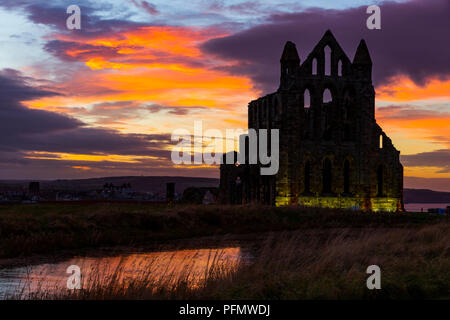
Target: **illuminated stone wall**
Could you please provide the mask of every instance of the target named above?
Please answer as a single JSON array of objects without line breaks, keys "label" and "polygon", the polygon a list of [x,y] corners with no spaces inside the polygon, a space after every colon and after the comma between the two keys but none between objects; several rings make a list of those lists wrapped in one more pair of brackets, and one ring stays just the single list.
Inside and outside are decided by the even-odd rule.
[{"label": "illuminated stone wall", "polygon": [[[394,212],[399,211],[399,203],[400,199],[396,198],[391,198],[385,197],[381,198],[370,198],[370,207],[365,206],[364,198],[358,197],[348,197],[339,195],[335,197],[317,196],[319,197],[300,197],[298,203],[298,204],[309,207],[339,208],[344,209],[362,210],[379,211],[385,211]],[[282,197],[279,202],[277,200],[277,205],[285,205],[286,203]]]}]

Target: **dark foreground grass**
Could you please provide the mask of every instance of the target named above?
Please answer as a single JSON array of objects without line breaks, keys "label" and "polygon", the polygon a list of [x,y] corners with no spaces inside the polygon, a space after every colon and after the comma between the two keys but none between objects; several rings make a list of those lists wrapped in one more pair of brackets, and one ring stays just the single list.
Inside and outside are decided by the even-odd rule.
[{"label": "dark foreground grass", "polygon": [[113,203],[115,204],[81,205],[42,204],[32,205],[0,206],[0,258],[4,258],[53,253],[63,250],[104,246],[131,245],[194,237],[230,234],[243,234],[259,232],[307,229],[318,229],[349,228],[354,229],[365,228],[402,228],[411,229],[431,225],[448,226],[448,217],[416,213],[365,213],[340,210],[296,207],[298,206],[277,208],[261,206],[176,206],[170,207],[162,206],[156,207]]},{"label": "dark foreground grass", "polygon": [[[36,299],[291,299],[450,299],[450,238],[448,223],[444,223],[406,228],[329,228],[326,233],[315,230],[299,230],[291,232],[273,233],[266,238],[252,262],[230,265],[225,261],[212,257],[201,279],[193,279],[190,267],[185,267],[185,272],[158,277],[150,272],[144,272],[137,275],[129,282],[123,282],[124,268],[120,264],[109,277],[98,276],[99,272],[92,272],[92,277],[85,280],[82,290],[71,291],[64,289],[48,291],[44,289],[34,293],[27,298]],[[375,264],[381,268],[381,290],[368,290],[366,284],[367,277],[366,270],[368,266]]]}]

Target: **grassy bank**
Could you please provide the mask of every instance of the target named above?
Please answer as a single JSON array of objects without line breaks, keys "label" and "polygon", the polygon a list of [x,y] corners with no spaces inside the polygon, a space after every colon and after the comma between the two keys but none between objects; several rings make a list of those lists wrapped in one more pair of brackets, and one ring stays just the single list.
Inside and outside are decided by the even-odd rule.
[{"label": "grassy bank", "polygon": [[[237,266],[217,258],[218,254],[212,256],[203,273],[194,275],[190,263],[183,267],[183,272],[174,274],[167,272],[162,278],[148,271],[137,274],[131,281],[123,281],[126,275],[124,264],[119,264],[108,277],[101,276],[103,268],[99,266],[92,276],[86,279],[81,290],[70,291],[66,289],[55,291],[41,290],[28,297],[35,299],[210,299],[450,299],[450,238],[448,224],[442,223],[408,228],[330,228],[325,233],[318,230],[305,230],[270,234],[262,244],[251,263],[242,263]],[[368,290],[366,286],[366,268],[374,264],[381,268],[381,290]],[[157,264],[157,261],[140,261],[145,264],[142,270],[150,270],[147,265]],[[173,263],[169,261],[166,269],[171,271]]]},{"label": "grassy bank", "polygon": [[259,206],[187,206],[159,207],[124,204],[75,205],[45,204],[32,205],[0,206],[0,258],[52,253],[67,249],[74,249],[104,246],[127,245],[193,237],[217,235],[305,229],[356,228],[415,228],[419,226],[439,224],[448,221],[448,217],[441,217],[436,215],[422,214],[363,213],[350,211],[295,207],[276,208]]}]

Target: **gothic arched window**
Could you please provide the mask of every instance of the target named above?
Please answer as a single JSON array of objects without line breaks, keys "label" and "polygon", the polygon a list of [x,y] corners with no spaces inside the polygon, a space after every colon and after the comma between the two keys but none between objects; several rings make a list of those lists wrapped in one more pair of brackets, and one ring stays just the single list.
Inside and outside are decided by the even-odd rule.
[{"label": "gothic arched window", "polygon": [[332,102],[333,98],[331,92],[328,88],[326,88],[323,93],[323,103],[325,103]]},{"label": "gothic arched window", "polygon": [[304,108],[306,109],[310,108],[310,93],[308,89],[307,88],[304,92],[303,96],[304,100]]},{"label": "gothic arched window", "polygon": [[317,60],[315,57],[312,61],[312,75],[317,75],[318,71],[316,70],[318,69],[317,66]]},{"label": "gothic arched window", "polygon": [[331,51],[332,51],[330,47],[328,46],[327,45],[324,49],[325,63],[324,62],[325,70],[325,75],[331,75]]}]

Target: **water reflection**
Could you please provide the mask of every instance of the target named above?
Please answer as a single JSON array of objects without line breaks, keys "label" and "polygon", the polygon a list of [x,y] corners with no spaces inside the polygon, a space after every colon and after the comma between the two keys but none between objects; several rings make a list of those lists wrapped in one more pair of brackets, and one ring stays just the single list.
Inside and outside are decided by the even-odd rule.
[{"label": "water reflection", "polygon": [[208,277],[218,271],[222,272],[232,272],[245,257],[240,247],[231,247],[216,249],[194,249],[125,254],[111,257],[79,257],[57,263],[48,263],[31,266],[14,268],[0,270],[0,299],[10,298],[12,297],[26,299],[32,298],[33,293],[46,292],[47,294],[67,292],[67,281],[70,275],[66,271],[69,266],[76,265],[80,267],[82,276],[81,281],[82,288],[92,288],[102,286],[106,286],[111,283],[117,283],[117,288],[125,288],[132,285],[135,281],[145,279],[149,287],[163,284],[168,286],[174,283],[182,281],[189,287],[197,286]]}]

